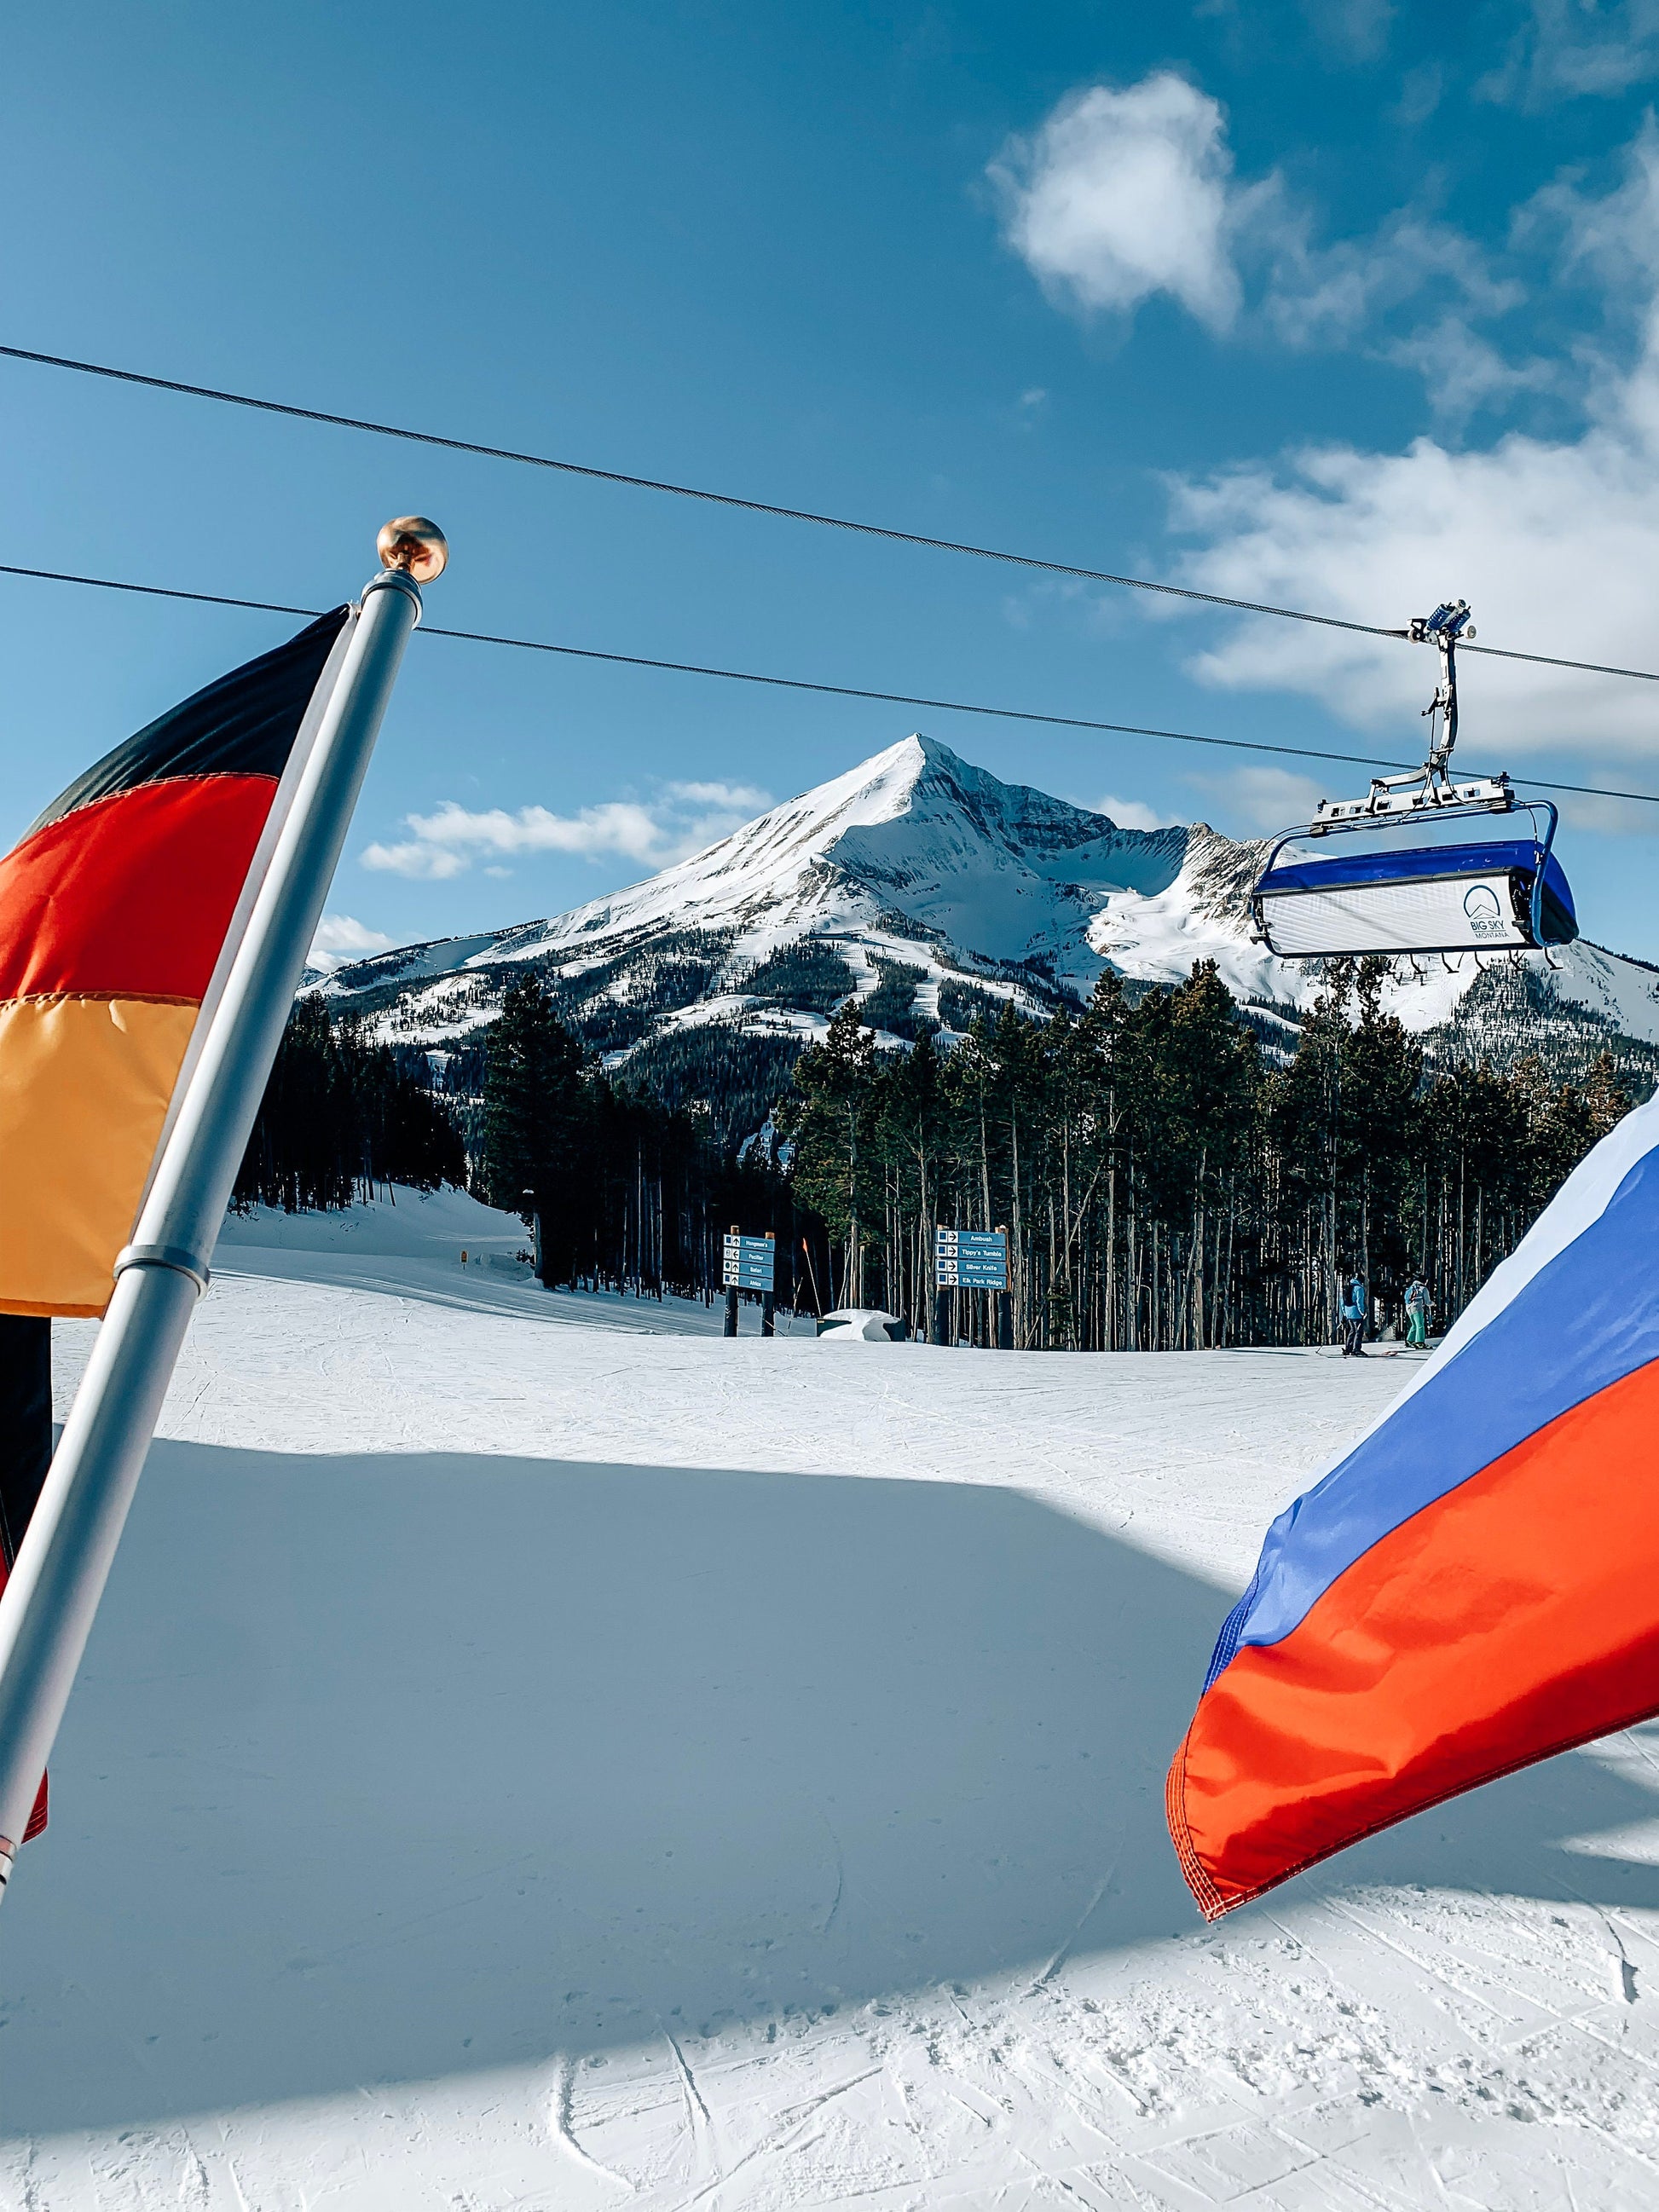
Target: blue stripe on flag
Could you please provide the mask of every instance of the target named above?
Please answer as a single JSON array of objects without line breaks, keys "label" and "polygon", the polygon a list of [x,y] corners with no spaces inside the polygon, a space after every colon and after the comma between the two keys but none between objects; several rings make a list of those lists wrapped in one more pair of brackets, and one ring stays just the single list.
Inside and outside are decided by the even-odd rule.
[{"label": "blue stripe on flag", "polygon": [[1449,1363],[1409,1397],[1312,1490],[1292,1504],[1271,1526],[1251,1585],[1224,1625],[1204,1686],[1207,1689],[1242,1644],[1275,1644],[1292,1632],[1326,1590],[1376,1543],[1563,1413],[1659,1356],[1659,1160],[1650,1152],[1631,1169],[1601,1215],[1558,1255]]}]

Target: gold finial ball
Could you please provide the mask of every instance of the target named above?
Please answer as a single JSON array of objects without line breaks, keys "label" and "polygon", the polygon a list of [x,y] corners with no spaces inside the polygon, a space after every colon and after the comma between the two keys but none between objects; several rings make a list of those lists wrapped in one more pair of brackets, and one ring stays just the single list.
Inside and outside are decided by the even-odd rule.
[{"label": "gold finial ball", "polygon": [[441,574],[447,563],[447,544],[443,532],[428,519],[419,516],[401,516],[387,522],[380,531],[377,539],[377,552],[384,569],[405,571],[417,584],[424,585]]}]

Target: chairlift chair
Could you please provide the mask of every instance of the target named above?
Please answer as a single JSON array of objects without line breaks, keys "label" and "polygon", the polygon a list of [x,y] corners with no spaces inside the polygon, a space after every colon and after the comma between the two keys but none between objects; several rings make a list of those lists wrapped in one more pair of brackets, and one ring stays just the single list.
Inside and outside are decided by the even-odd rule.
[{"label": "chairlift chair", "polygon": [[[1250,895],[1249,910],[1256,939],[1280,957],[1299,959],[1340,956],[1542,951],[1572,941],[1579,933],[1570,886],[1553,849],[1558,815],[1552,803],[1518,800],[1506,775],[1455,782],[1448,766],[1457,729],[1455,647],[1460,638],[1474,639],[1467,602],[1443,603],[1431,617],[1413,621],[1407,635],[1439,648],[1442,677],[1426,714],[1431,721],[1429,757],[1421,770],[1374,781],[1364,799],[1322,802],[1311,821],[1280,834]],[[1486,816],[1528,815],[1532,834],[1462,835],[1452,842],[1395,846],[1393,833]],[[1364,832],[1382,833],[1381,850],[1308,854],[1305,844]]]}]

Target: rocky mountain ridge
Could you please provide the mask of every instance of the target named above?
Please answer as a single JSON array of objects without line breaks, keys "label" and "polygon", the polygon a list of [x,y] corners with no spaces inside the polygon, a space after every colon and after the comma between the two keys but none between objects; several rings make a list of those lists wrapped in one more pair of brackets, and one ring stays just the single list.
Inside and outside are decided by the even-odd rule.
[{"label": "rocky mountain ridge", "polygon": [[[1106,964],[1141,987],[1173,983],[1210,958],[1270,1048],[1292,1048],[1299,1016],[1322,988],[1317,970],[1278,959],[1250,939],[1244,901],[1267,849],[1199,823],[1138,831],[1029,787],[1006,784],[932,739],[914,735],[647,880],[554,917],[494,933],[408,946],[337,970],[312,987],[366,1017],[384,1040],[450,1057],[474,1057],[509,981],[529,963],[539,968],[566,1018],[607,1060],[678,1097],[692,1098],[716,1064],[749,1066],[734,1111],[775,1093],[795,1054],[850,994],[882,1045],[897,1048],[927,1027],[951,1034],[1009,1002],[1035,1016],[1085,998]],[[1607,1045],[1647,1085],[1659,1070],[1659,969],[1580,941],[1554,955],[1480,969],[1474,960],[1398,962],[1383,1000],[1438,1058],[1511,1060],[1530,1048],[1569,1073]]]}]

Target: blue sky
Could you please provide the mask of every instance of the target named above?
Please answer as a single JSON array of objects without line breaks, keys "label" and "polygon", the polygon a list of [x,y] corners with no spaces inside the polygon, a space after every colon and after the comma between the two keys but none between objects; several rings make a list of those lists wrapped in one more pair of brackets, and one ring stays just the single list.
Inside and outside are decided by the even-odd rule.
[{"label": "blue sky", "polygon": [[[1489,642],[1659,667],[1659,3],[1548,0],[1445,11],[1375,0],[1175,7],[575,4],[463,9],[124,8],[67,3],[13,21],[1,108],[5,341],[1389,624],[1461,592]],[[1291,625],[1178,612],[1129,595],[0,362],[4,560],[325,605],[362,583],[380,520],[418,507],[450,532],[453,565],[428,597],[433,621],[629,652],[1214,732],[1412,756],[1433,672],[1426,654]],[[563,662],[428,639],[415,643],[331,903],[370,944],[511,922],[599,894],[922,726],[978,763],[1137,821],[1201,817],[1242,832],[1294,818],[1316,790],[1269,762]],[[177,697],[284,634],[283,620],[0,579],[0,842],[95,755]],[[1655,688],[1469,660],[1460,757],[1476,766],[1659,790]],[[1574,805],[1562,837],[1590,935],[1659,960],[1654,807]]]}]

